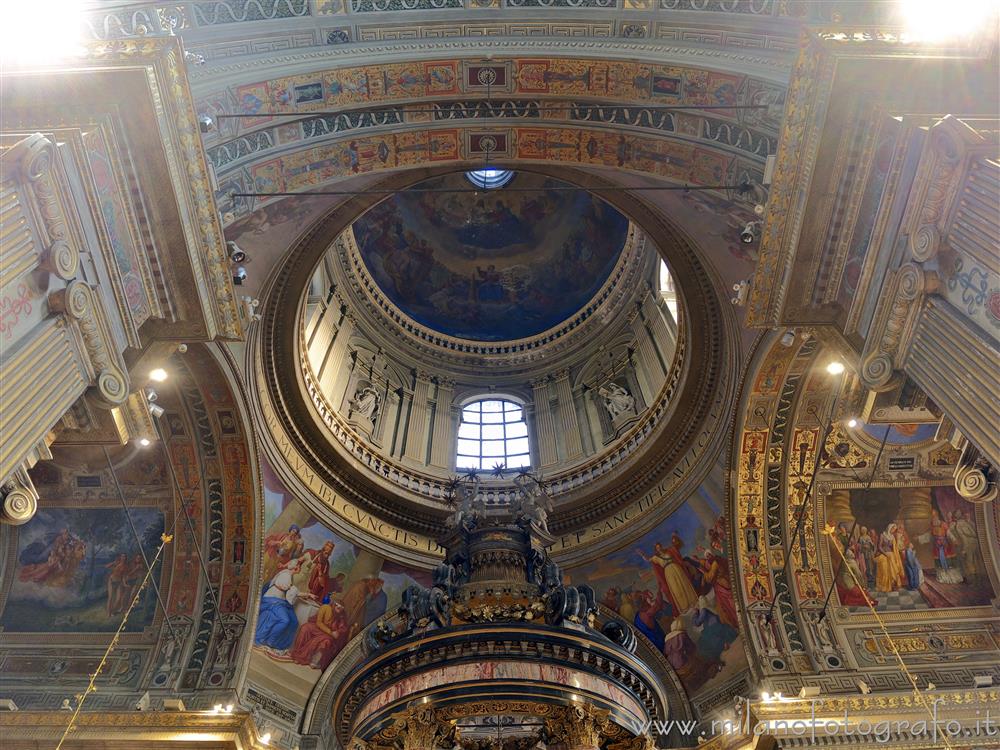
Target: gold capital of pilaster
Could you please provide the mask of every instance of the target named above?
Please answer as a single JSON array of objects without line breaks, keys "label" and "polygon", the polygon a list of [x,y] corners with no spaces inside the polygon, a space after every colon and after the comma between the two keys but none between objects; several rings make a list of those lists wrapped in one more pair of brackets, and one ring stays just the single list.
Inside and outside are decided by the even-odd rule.
[{"label": "gold capital of pilaster", "polygon": [[546,719],[546,730],[550,738],[563,742],[571,750],[578,748],[596,748],[600,746],[603,734],[611,727],[610,712],[606,709],[599,709],[589,704],[564,707],[554,716]]},{"label": "gold capital of pilaster", "polygon": [[0,488],[0,522],[12,525],[20,525],[29,521],[36,513],[39,496],[27,471],[23,468],[19,468],[13,474]]},{"label": "gold capital of pilaster", "polygon": [[433,750],[443,743],[455,730],[452,722],[439,718],[435,709],[429,706],[417,706],[395,715],[391,729],[391,733],[401,742],[402,750]]}]

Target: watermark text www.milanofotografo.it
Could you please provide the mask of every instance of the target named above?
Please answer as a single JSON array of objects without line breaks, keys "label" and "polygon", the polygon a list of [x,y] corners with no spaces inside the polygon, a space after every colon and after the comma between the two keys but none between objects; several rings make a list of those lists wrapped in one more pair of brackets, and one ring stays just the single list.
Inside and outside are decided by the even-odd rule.
[{"label": "watermark text www.milanofotografo.it", "polygon": [[989,710],[978,712],[974,717],[950,718],[939,710],[941,700],[928,700],[926,716],[894,719],[870,719],[851,716],[849,710],[834,716],[827,712],[817,713],[817,700],[810,700],[811,711],[792,718],[777,718],[757,719],[750,714],[749,702],[744,703],[746,712],[737,719],[700,722],[689,720],[649,721],[643,731],[652,737],[670,735],[710,737],[728,734],[809,737],[812,741],[826,737],[850,737],[884,743],[903,738],[937,741],[962,738],[1000,738],[1000,713],[991,715]]}]

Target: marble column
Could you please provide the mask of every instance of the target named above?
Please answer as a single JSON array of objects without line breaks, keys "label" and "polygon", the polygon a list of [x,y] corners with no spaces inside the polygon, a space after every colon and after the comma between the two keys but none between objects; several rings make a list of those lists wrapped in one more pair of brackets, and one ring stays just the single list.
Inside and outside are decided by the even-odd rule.
[{"label": "marble column", "polygon": [[407,438],[404,453],[404,458],[424,466],[427,461],[427,443],[430,417],[429,412],[429,392],[431,383],[429,374],[423,371],[417,371],[410,414],[407,429]]},{"label": "marble column", "polygon": [[532,381],[531,385],[533,392],[533,404],[536,432],[535,439],[540,465],[544,467],[557,463],[558,459],[556,444],[554,417],[551,410],[549,388],[549,381],[546,377]]},{"label": "marble column", "polygon": [[453,422],[451,414],[451,408],[454,395],[454,381],[442,378],[438,378],[431,447],[431,465],[438,468],[447,469],[451,468],[452,458],[455,451]]},{"label": "marble column", "polygon": [[583,454],[580,431],[569,375],[569,370],[565,369],[557,372],[554,381],[556,393],[560,429],[562,433],[565,452],[564,459],[571,461],[581,458]]}]

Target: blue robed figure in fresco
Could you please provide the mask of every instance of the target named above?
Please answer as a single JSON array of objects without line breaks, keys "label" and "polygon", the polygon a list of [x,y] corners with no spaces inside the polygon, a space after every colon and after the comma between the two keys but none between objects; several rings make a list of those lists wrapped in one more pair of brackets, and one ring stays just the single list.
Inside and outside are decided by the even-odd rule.
[{"label": "blue robed figure in fresco", "polygon": [[294,604],[299,596],[299,591],[292,581],[292,577],[299,567],[299,560],[294,560],[277,573],[264,591],[260,603],[258,620],[255,635],[255,644],[264,646],[277,651],[285,651],[292,646],[298,626],[298,621],[294,609]]},{"label": "blue robed figure in fresco", "polygon": [[692,621],[694,625],[702,628],[702,632],[697,644],[698,651],[709,661],[716,662],[721,658],[722,652],[738,637],[738,630],[721,621],[717,614],[708,607],[706,596],[700,596],[698,603],[698,607],[695,611]]}]

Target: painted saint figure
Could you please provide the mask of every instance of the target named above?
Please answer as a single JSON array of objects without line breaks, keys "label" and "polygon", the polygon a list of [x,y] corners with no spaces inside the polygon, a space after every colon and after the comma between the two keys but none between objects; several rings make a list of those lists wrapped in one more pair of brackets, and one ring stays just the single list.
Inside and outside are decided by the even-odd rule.
[{"label": "painted saint figure", "polygon": [[327,667],[346,644],[349,630],[344,607],[339,603],[330,601],[330,595],[325,595],[322,600],[322,604],[316,614],[299,629],[289,655],[294,662],[322,670]]},{"label": "painted saint figure", "polygon": [[293,607],[301,594],[291,581],[300,564],[299,560],[291,561],[276,574],[263,594],[260,604],[258,620],[255,635],[255,644],[263,646],[277,652],[285,652],[292,646],[298,625],[298,621]]},{"label": "painted saint figure", "polygon": [[107,590],[106,612],[109,617],[122,611],[123,591],[129,567],[126,553],[120,553],[115,560],[105,566],[110,571],[106,582]]},{"label": "painted saint figure", "polygon": [[908,589],[914,591],[918,590],[920,586],[922,575],[922,571],[913,544],[909,543],[905,551],[904,565],[907,582],[906,584]]},{"label": "painted saint figure", "polygon": [[674,548],[667,549],[660,542],[654,545],[655,555],[648,556],[640,550],[638,555],[651,564],[658,583],[659,590],[671,605],[675,617],[680,615],[692,608],[697,601],[698,597],[684,568],[682,558],[678,560],[679,556]]},{"label": "painted saint figure", "polygon": [[979,551],[979,541],[975,526],[969,519],[964,511],[955,510],[952,515],[952,531],[954,536],[958,541],[961,551],[961,564],[963,576],[967,582],[974,583],[980,580],[985,574],[982,561],[982,557]]},{"label": "painted saint figure", "polygon": [[301,536],[301,531],[299,525],[291,524],[286,532],[278,532],[270,534],[264,539],[264,564],[263,579],[269,580],[292,559],[297,558],[302,554],[304,543]]},{"label": "painted saint figure", "polygon": [[[895,533],[897,528],[895,523],[890,523],[886,529],[879,538],[878,547],[878,555],[875,560],[876,568],[876,587],[878,591],[887,592],[897,591],[902,585],[905,579],[902,568],[902,551],[898,547],[898,538]],[[858,568],[858,576],[861,581],[862,574],[855,560],[853,566]]]},{"label": "painted saint figure", "polygon": [[693,675],[700,664],[696,656],[697,647],[683,627],[683,621],[679,618],[675,618],[672,622],[664,643],[663,652],[669,662],[680,679],[685,680]]},{"label": "painted saint figure", "polygon": [[938,511],[932,509],[931,532],[935,562],[935,569],[936,579],[942,583],[963,583],[964,577],[961,570],[954,566],[956,555],[955,548],[950,537],[950,524],[943,520]]},{"label": "painted saint figure", "polygon": [[329,581],[330,557],[335,547],[334,542],[327,540],[320,549],[307,549],[306,554],[312,557],[312,565],[307,584],[309,591],[317,600],[321,600],[328,593]]}]

